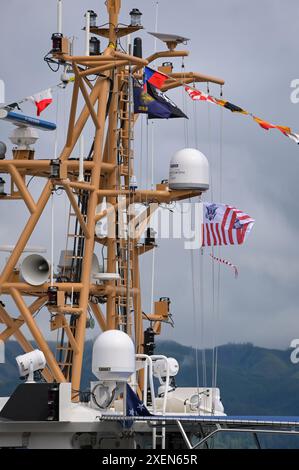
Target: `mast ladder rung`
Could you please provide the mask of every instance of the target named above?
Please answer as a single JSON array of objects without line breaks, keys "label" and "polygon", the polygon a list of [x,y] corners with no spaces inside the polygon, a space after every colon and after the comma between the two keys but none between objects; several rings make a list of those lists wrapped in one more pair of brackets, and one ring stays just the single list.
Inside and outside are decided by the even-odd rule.
[{"label": "mast ladder rung", "polygon": [[71,238],[85,238],[85,237],[84,235],[80,235],[71,233],[68,233],[67,236]]},{"label": "mast ladder rung", "polygon": [[66,351],[73,350],[67,346],[57,346],[56,349],[58,350],[62,350]]}]

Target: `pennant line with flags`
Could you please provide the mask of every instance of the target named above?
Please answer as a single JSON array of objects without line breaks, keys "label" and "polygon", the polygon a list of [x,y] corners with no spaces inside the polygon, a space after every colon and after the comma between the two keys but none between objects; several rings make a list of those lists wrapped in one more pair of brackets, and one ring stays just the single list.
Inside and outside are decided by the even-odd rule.
[{"label": "pennant line with flags", "polygon": [[210,257],[215,261],[226,265],[233,268],[235,277],[236,279],[238,276],[238,270],[237,266],[232,263],[229,261],[222,258],[217,257],[210,253]]},{"label": "pennant line with flags", "polygon": [[29,97],[28,96],[28,100],[32,101],[35,105],[37,109],[37,116],[40,116],[41,112],[45,109],[51,104],[53,100],[52,96],[52,92],[51,88],[44,90]]},{"label": "pennant line with flags", "polygon": [[144,71],[144,85],[146,86],[147,83],[149,83],[155,87],[159,89],[161,89],[164,83],[168,78],[168,75],[150,68],[150,67],[145,66]]},{"label": "pennant line with flags", "polygon": [[265,130],[276,129],[280,131],[284,135],[292,140],[299,145],[299,133],[294,133],[291,128],[286,126],[276,125],[262,119],[247,111],[240,107],[233,104],[228,101],[216,98],[197,89],[186,86],[185,90],[193,101],[204,101],[221,106],[229,110],[234,113],[238,113],[250,116],[259,126]]},{"label": "pennant line with flags", "polygon": [[21,110],[20,105],[28,101],[34,103],[37,112],[37,116],[40,116],[41,112],[53,102],[52,92],[57,88],[66,88],[67,84],[74,81],[74,77],[69,77],[68,82],[61,82],[47,89],[38,92],[32,95],[22,99],[3,106],[1,107],[9,111],[16,109]]}]

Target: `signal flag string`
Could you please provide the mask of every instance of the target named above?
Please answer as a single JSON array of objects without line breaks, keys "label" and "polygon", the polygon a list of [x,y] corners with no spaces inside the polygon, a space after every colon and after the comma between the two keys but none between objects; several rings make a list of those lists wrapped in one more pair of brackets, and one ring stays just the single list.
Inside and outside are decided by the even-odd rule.
[{"label": "signal flag string", "polygon": [[52,93],[55,89],[64,88],[71,82],[74,82],[75,78],[74,76],[68,78],[68,81],[63,82],[59,82],[59,83],[47,89],[42,90],[32,95],[4,106],[3,106],[8,112],[16,108],[21,111],[20,106],[22,104],[29,101],[34,103],[37,109],[37,115],[39,116],[42,111],[52,102]]},{"label": "signal flag string", "polygon": [[204,101],[218,105],[224,107],[232,112],[250,116],[259,126],[265,130],[276,129],[280,131],[284,135],[294,141],[295,143],[299,144],[299,133],[294,133],[290,127],[286,126],[276,125],[262,119],[249,112],[238,106],[233,104],[228,101],[216,98],[207,93],[201,91],[189,86],[185,86],[185,90],[193,101]]},{"label": "signal flag string", "polygon": [[[185,84],[183,80],[179,83],[185,87],[185,90],[193,101],[205,101],[209,103],[215,104],[230,110],[232,112],[250,116],[259,126],[265,130],[276,129],[280,131],[284,135],[292,140],[299,145],[299,133],[294,133],[290,127],[273,124],[258,117],[244,109],[226,100],[216,98],[209,94],[209,87],[206,94],[192,86]],[[164,84],[168,79],[173,80],[171,76],[146,66],[144,69],[144,90],[146,90],[147,81],[148,82],[158,89],[162,89]],[[221,90],[221,96],[222,94],[222,88]]]},{"label": "signal flag string", "polygon": [[233,268],[235,276],[236,279],[238,276],[238,271],[237,266],[233,264],[229,261],[222,258],[217,257],[210,253],[209,255],[213,260],[226,265]]}]

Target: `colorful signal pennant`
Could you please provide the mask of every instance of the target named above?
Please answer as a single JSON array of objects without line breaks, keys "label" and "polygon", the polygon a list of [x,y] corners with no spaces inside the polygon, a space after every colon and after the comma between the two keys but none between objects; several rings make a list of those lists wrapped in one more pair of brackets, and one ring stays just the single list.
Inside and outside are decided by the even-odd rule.
[{"label": "colorful signal pennant", "polygon": [[227,101],[216,98],[210,95],[206,94],[199,90],[186,86],[185,90],[193,101],[205,101],[224,107],[234,113],[238,113],[251,116],[254,121],[262,128],[265,130],[276,129],[280,131],[284,135],[292,140],[299,145],[299,133],[294,133],[290,127],[278,125],[273,124],[258,117],[240,107],[233,104]]},{"label": "colorful signal pennant", "polygon": [[238,276],[238,270],[237,266],[233,264],[229,261],[222,258],[219,258],[215,256],[212,254],[210,254],[210,256],[213,260],[226,265],[233,268],[235,276],[236,279]]}]

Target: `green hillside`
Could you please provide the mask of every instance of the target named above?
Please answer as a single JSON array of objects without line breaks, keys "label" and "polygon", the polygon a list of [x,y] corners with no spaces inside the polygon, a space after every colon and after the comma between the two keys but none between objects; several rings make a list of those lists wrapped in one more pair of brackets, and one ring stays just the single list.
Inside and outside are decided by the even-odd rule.
[{"label": "green hillside", "polygon": [[[218,348],[218,373],[217,384],[220,388],[222,400],[227,414],[244,415],[299,415],[299,367],[290,362],[290,351],[284,351],[257,347],[250,344],[229,344]],[[192,348],[168,341],[159,341],[155,352],[175,357],[180,362],[180,371],[177,377],[177,385],[182,386],[196,386],[195,352]],[[0,364],[0,395],[4,396],[11,393],[19,381],[14,357],[22,352],[16,342],[10,341],[6,347],[6,364]],[[89,340],[86,344],[83,374],[82,389],[87,388],[90,380],[94,380],[91,370],[91,360],[92,344]],[[208,385],[211,386],[212,365],[212,350],[206,351]],[[201,351],[199,351],[199,365],[200,385],[202,385],[202,368]]]}]

